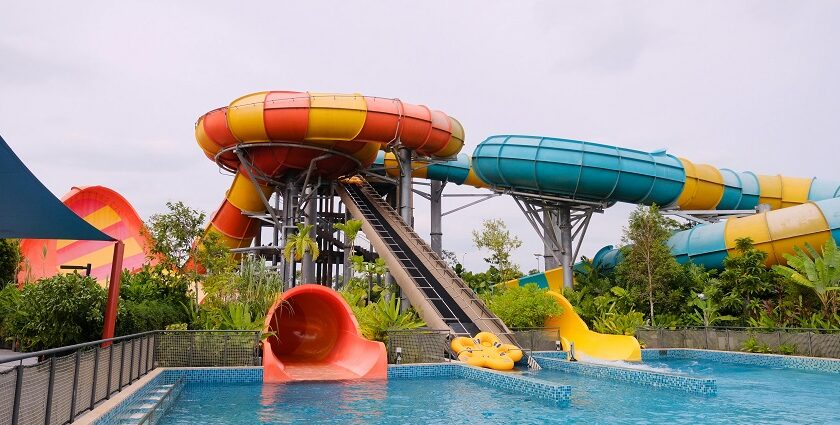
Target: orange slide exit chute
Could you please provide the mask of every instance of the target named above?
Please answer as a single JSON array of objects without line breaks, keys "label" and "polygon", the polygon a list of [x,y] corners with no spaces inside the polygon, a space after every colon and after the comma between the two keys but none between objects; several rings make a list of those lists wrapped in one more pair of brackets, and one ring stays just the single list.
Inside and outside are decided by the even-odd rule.
[{"label": "orange slide exit chute", "polygon": [[361,379],[387,379],[387,353],[383,343],[365,339],[361,334],[356,320],[349,306],[340,294],[326,287],[309,284],[296,287],[284,293],[270,309],[265,324],[265,331],[273,333],[263,345],[264,382],[348,380]]}]

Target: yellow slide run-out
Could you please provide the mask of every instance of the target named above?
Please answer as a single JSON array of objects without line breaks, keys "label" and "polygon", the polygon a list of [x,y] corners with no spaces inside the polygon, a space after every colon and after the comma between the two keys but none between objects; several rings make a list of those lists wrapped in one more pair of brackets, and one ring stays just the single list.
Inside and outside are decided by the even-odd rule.
[{"label": "yellow slide run-out", "polygon": [[[583,356],[611,361],[641,361],[641,352],[638,340],[634,336],[601,334],[590,330],[587,325],[574,310],[574,308],[562,294],[563,276],[563,268],[557,268],[538,274],[525,277],[507,282],[507,286],[522,286],[533,283],[540,287],[549,289],[547,294],[553,298],[562,306],[564,311],[561,315],[549,318],[545,324],[546,328],[559,329],[560,336],[570,342],[574,343],[575,352],[578,357]],[[566,351],[570,348],[565,346]]]}]

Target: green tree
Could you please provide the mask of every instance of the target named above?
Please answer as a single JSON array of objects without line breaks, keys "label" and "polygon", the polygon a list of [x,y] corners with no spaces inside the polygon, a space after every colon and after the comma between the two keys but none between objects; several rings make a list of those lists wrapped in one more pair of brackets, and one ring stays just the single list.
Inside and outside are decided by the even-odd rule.
[{"label": "green tree", "polygon": [[287,261],[292,261],[292,257],[297,261],[301,261],[305,253],[309,252],[312,256],[312,260],[315,261],[320,253],[317,243],[310,235],[313,225],[306,225],[302,223],[297,223],[297,232],[288,239],[284,248],[284,256]]},{"label": "green tree", "polygon": [[666,244],[672,230],[678,226],[676,222],[661,215],[656,204],[649,207],[639,205],[631,214],[628,223],[621,241],[626,244],[624,258],[617,268],[617,272],[621,279],[629,286],[636,286],[644,288],[644,297],[648,304],[650,323],[654,322],[654,307],[659,293],[667,286],[667,282],[679,267]]},{"label": "green tree", "polygon": [[20,244],[18,239],[0,239],[0,289],[2,289],[5,285],[15,283],[17,280],[17,274],[19,270],[21,259]]},{"label": "green tree", "polygon": [[473,230],[472,234],[474,245],[479,249],[485,249],[490,252],[491,256],[484,259],[487,263],[497,268],[499,272],[500,283],[520,277],[521,273],[517,265],[512,262],[511,257],[511,252],[521,247],[522,242],[518,237],[511,234],[506,225],[501,219],[491,219],[489,220],[484,220],[480,230]]},{"label": "green tree", "polygon": [[145,231],[150,242],[149,249],[150,258],[155,259],[162,265],[173,268],[182,273],[190,258],[194,256],[199,245],[194,242],[204,233],[203,225],[206,214],[188,207],[182,201],[165,203],[169,212],[152,215],[146,226]]},{"label": "green tree", "polygon": [[106,298],[106,292],[94,279],[73,273],[54,276],[50,278],[40,280],[35,284],[25,286],[21,292],[16,308],[10,317],[3,319],[7,332],[6,339],[15,338],[19,340],[23,351],[29,351],[59,347],[100,339],[104,321],[103,314]]},{"label": "green tree", "polygon": [[746,238],[736,239],[737,255],[729,255],[724,261],[724,270],[720,273],[719,278],[721,289],[721,306],[723,310],[734,316],[742,317],[746,320],[757,317],[760,307],[760,298],[769,295],[774,286],[775,277],[773,273],[764,265],[768,254],[754,247],[752,239]]},{"label": "green tree", "polygon": [[379,299],[382,292],[391,288],[386,288],[382,285],[373,283],[375,279],[380,284],[383,276],[388,270],[383,258],[378,257],[372,262],[366,262],[362,256],[352,256],[352,269],[357,272],[362,274],[365,278],[367,283],[367,298],[368,302],[375,302]]},{"label": "green tree", "polygon": [[836,310],[834,292],[840,290],[840,252],[833,238],[829,238],[824,244],[822,255],[806,242],[804,250],[799,247],[794,247],[795,255],[788,254],[784,255],[787,261],[787,266],[774,265],[773,270],[793,283],[809,288],[814,292],[821,302],[824,316],[830,320]]},{"label": "green tree", "polygon": [[547,290],[539,288],[536,284],[527,284],[529,285],[506,288],[498,294],[493,294],[486,298],[486,303],[489,309],[501,319],[508,327],[519,328],[542,327],[547,319],[551,316],[562,314],[563,309],[553,298],[546,294]]}]

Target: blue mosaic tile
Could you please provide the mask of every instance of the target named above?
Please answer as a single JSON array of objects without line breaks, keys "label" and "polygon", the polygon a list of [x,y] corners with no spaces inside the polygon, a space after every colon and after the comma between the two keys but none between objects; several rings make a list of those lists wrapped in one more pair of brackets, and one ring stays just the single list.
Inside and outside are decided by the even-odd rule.
[{"label": "blue mosaic tile", "polygon": [[174,382],[181,378],[186,383],[259,383],[263,382],[263,367],[238,367],[236,368],[167,368],[161,373],[163,381],[167,383]]},{"label": "blue mosaic tile", "polygon": [[642,353],[642,360],[654,360],[664,357],[687,359],[699,359],[717,362],[744,364],[780,368],[797,369],[833,373],[840,373],[840,359],[835,359],[769,354],[746,353],[695,349],[644,349]]},{"label": "blue mosaic tile", "polygon": [[531,353],[532,357],[539,357],[546,358],[561,359],[565,360],[568,356],[568,353],[564,351],[535,351]]},{"label": "blue mosaic tile", "polygon": [[534,358],[543,369],[550,370],[555,370],[589,376],[633,383],[659,388],[665,388],[703,395],[714,395],[718,392],[715,379],[684,376],[651,371],[579,362],[572,362],[555,358],[540,357],[535,354]]},{"label": "blue mosaic tile", "polygon": [[436,377],[461,378],[469,379],[483,385],[531,396],[557,404],[568,404],[571,398],[571,387],[531,377],[527,377],[516,373],[495,371],[488,369],[474,367],[459,363],[442,363],[444,364],[404,365],[390,365],[388,373],[389,379],[410,379]]}]

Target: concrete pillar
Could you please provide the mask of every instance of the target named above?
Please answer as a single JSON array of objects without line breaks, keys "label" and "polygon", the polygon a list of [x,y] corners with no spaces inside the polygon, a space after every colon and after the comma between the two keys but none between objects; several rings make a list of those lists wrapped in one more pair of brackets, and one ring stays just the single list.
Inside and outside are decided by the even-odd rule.
[{"label": "concrete pillar", "polygon": [[561,261],[564,272],[563,279],[564,288],[573,288],[573,272],[572,268],[573,264],[572,232],[571,213],[570,209],[562,206],[559,210],[559,223],[561,251]]},{"label": "concrete pillar", "polygon": [[[316,235],[315,226],[317,226],[317,186],[313,185],[309,185],[304,189],[307,200],[306,207],[304,214],[304,224],[313,226],[310,232],[310,238],[316,240]],[[316,283],[316,273],[315,264],[312,255],[307,251],[304,255],[302,260],[301,275],[301,283],[307,284],[312,283]]]},{"label": "concrete pillar", "polygon": [[432,179],[430,189],[431,216],[430,231],[431,247],[438,255],[442,255],[442,198],[443,186],[442,182]]}]

